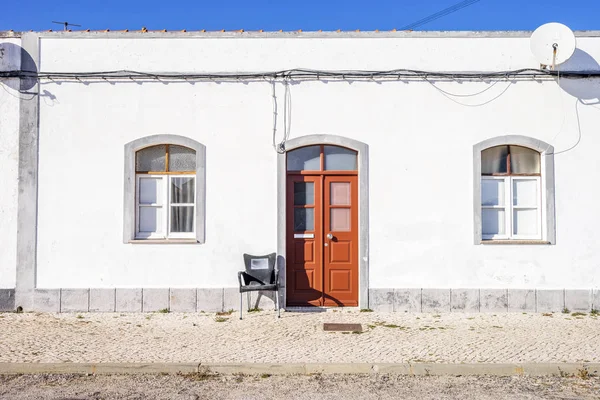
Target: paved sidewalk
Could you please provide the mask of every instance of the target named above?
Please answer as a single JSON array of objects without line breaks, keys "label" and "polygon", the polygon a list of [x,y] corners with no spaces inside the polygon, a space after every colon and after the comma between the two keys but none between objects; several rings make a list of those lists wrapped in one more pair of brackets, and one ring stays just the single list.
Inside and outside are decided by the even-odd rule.
[{"label": "paved sidewalk", "polygon": [[[577,316],[559,313],[549,315],[537,314],[411,314],[330,310],[326,312],[284,312],[278,321],[273,310],[247,314],[240,321],[237,313],[218,317],[214,313],[128,314],[84,313],[80,314],[0,313],[0,362],[26,363],[146,363],[151,362],[226,363],[445,363],[525,363],[600,362],[600,319],[592,315]],[[324,322],[361,323],[364,333],[323,332]]]},{"label": "paved sidewalk", "polygon": [[219,400],[223,399],[264,400],[296,399],[313,400],[369,400],[424,399],[450,400],[459,399],[495,400],[599,399],[600,394],[600,378],[528,377],[465,377],[438,376],[418,377],[380,374],[360,375],[294,375],[290,376],[242,375],[223,375],[214,377],[177,375],[35,375],[0,375],[0,399],[14,400],[51,399],[57,400],[140,399],[197,400],[202,399]]}]

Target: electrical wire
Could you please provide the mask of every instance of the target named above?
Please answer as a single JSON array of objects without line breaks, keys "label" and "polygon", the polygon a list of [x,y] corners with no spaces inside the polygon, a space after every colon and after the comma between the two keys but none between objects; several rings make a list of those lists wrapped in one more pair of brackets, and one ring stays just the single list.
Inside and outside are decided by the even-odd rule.
[{"label": "electrical wire", "polygon": [[[484,102],[476,104],[470,104],[464,103],[455,99],[450,96],[461,96],[459,95],[455,95],[441,89],[427,79],[424,78],[424,81],[428,82],[445,97],[457,104],[464,106],[471,107],[477,107],[485,105],[490,103],[495,100],[501,96],[511,87],[513,83],[509,81],[506,87],[498,94],[492,98]],[[476,94],[469,95],[471,97],[482,93],[491,88],[490,87]],[[497,82],[493,84],[494,86]]]},{"label": "electrical wire", "polygon": [[402,30],[412,30],[417,27],[424,25],[435,20],[460,10],[476,3],[481,0],[464,0],[428,16],[405,26],[399,29]]},{"label": "electrical wire", "polygon": [[272,145],[274,149],[277,153],[282,154],[286,152],[281,148],[283,143],[276,143],[277,131],[278,110],[278,106],[276,92],[276,80],[271,80],[272,93],[273,113],[273,128],[272,141]]},{"label": "electrical wire", "polygon": [[578,146],[581,141],[582,138],[581,125],[578,106],[580,102],[581,103],[582,103],[580,99],[576,99],[575,110],[578,132],[578,137],[576,142],[570,147],[566,149],[560,151],[556,151],[552,153],[545,155],[556,155],[568,152]]},{"label": "electrical wire", "polygon": [[[230,73],[221,72],[209,73],[184,73],[146,72],[126,70],[82,72],[33,72],[16,70],[0,72],[0,78],[32,78],[54,80],[71,79],[75,80],[90,79],[125,79],[135,82],[142,79],[165,80],[204,80],[208,81],[221,80],[239,80],[294,79],[325,80],[330,78],[346,80],[361,79],[416,79],[431,78],[453,80],[471,80],[516,78],[523,79],[540,79],[547,78],[551,79],[557,76],[558,71],[538,69],[521,69],[505,71],[479,72],[454,72],[430,71],[407,69],[398,69],[378,71],[364,70],[323,70],[301,69],[284,70],[267,72]],[[559,74],[564,78],[589,78],[600,77],[600,71],[563,71]]]},{"label": "electrical wire", "polygon": [[485,89],[482,90],[478,92],[466,94],[458,94],[449,92],[442,89],[435,85],[435,83],[426,78],[422,79],[429,83],[442,93],[453,97],[473,97],[482,94],[487,91],[494,87],[496,84],[500,82],[501,81],[496,81]]},{"label": "electrical wire", "polygon": [[[560,106],[562,113],[561,111],[562,117],[562,121],[558,130],[549,143],[549,144],[544,153],[547,153],[551,145],[556,139],[562,131],[563,130],[566,119],[566,114],[564,111],[564,104],[563,91],[561,90],[560,83],[560,71],[557,71],[557,89],[559,93],[560,102],[561,106]],[[577,109],[577,104],[576,107]]]},{"label": "electrical wire", "polygon": [[285,147],[285,143],[289,138],[291,130],[291,93],[288,80],[287,79],[283,81],[284,87],[283,119],[283,139],[278,143],[276,142],[278,113],[278,105],[276,93],[276,80],[271,80],[272,90],[273,112],[273,132],[272,145],[275,151],[280,154],[284,154],[286,152]]},{"label": "electrical wire", "polygon": [[292,105],[291,100],[291,96],[290,83],[287,78],[284,82],[284,89],[285,87],[284,96],[284,138],[280,144],[283,151],[285,151],[285,143],[289,138],[291,130],[291,114],[292,116],[291,109]]},{"label": "electrical wire", "polygon": [[[480,104],[475,105],[463,104],[452,97],[472,97],[491,89],[497,82],[480,92],[469,94],[454,94],[443,90],[435,85],[430,79],[454,81],[495,80],[534,80],[558,78],[559,82],[561,78],[583,79],[600,77],[600,71],[561,71],[525,68],[516,70],[483,72],[455,72],[429,71],[406,69],[397,69],[380,71],[360,70],[328,70],[294,69],[265,72],[227,73],[155,73],[127,70],[80,72],[38,72],[14,70],[0,72],[0,79],[5,78],[37,79],[40,84],[42,80],[56,81],[75,80],[82,83],[89,84],[85,80],[99,80],[106,81],[125,80],[135,82],[142,80],[222,81],[231,80],[237,81],[244,80],[272,80],[273,112],[274,121],[273,128],[273,146],[277,152],[285,152],[285,142],[289,138],[291,127],[291,95],[289,87],[291,80],[317,80],[338,79],[350,81],[355,80],[373,80],[377,79],[398,80],[413,80],[426,81],[446,97],[458,104],[471,107],[484,105],[496,99],[509,89],[511,81],[501,93],[492,99]],[[284,131],[282,141],[276,144],[278,107],[275,89],[276,80],[283,80],[285,90],[284,95]],[[581,138],[581,131],[579,139],[572,149],[578,144]],[[559,133],[562,131],[563,120]]]},{"label": "electrical wire", "polygon": [[30,95],[30,97],[22,97],[13,93],[11,93],[6,87],[5,89],[5,85],[0,85],[5,92],[9,95],[20,100],[24,100],[28,101],[32,100],[36,98],[38,94],[20,90],[16,89],[14,89],[17,93]]}]

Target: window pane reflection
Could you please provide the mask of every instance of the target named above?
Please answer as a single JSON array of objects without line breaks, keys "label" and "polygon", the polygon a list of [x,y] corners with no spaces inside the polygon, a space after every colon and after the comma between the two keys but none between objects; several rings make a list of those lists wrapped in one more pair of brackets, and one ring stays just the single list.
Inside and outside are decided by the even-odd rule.
[{"label": "window pane reflection", "polygon": [[166,145],[159,145],[146,148],[141,150],[136,153],[136,171],[144,172],[153,171],[166,171]]},{"label": "window pane reflection", "polygon": [[510,146],[511,163],[510,161],[511,172],[515,174],[540,174],[540,153],[531,149],[519,146]]},{"label": "window pane reflection", "polygon": [[325,170],[357,170],[357,154],[355,151],[340,147],[336,146],[324,146]]},{"label": "window pane reflection", "polygon": [[320,146],[316,146],[309,146],[293,150],[287,153],[287,170],[290,171],[315,170],[321,170],[320,159]]},{"label": "window pane reflection", "polygon": [[350,182],[330,182],[330,205],[350,205]]},{"label": "window pane reflection", "polygon": [[508,146],[497,146],[482,151],[481,158],[481,173],[486,175],[503,173],[507,173],[507,168]]},{"label": "window pane reflection", "polygon": [[196,152],[192,149],[186,147],[174,145],[169,145],[169,171],[196,171]]},{"label": "window pane reflection", "polygon": [[294,205],[314,205],[314,182],[294,182]]},{"label": "window pane reflection", "polygon": [[350,231],[351,219],[351,213],[349,208],[331,208],[330,211],[330,230],[333,232]]},{"label": "window pane reflection", "polygon": [[514,210],[513,217],[513,230],[515,235],[526,235],[530,236],[538,234],[538,213],[536,209],[520,209]]},{"label": "window pane reflection", "polygon": [[294,208],[294,232],[305,231],[310,231],[314,230],[314,208]]},{"label": "window pane reflection", "polygon": [[482,205],[487,206],[503,206],[505,198],[505,181],[502,179],[482,179]]},{"label": "window pane reflection", "polygon": [[505,211],[502,209],[483,209],[482,212],[482,233],[485,235],[505,235]]}]

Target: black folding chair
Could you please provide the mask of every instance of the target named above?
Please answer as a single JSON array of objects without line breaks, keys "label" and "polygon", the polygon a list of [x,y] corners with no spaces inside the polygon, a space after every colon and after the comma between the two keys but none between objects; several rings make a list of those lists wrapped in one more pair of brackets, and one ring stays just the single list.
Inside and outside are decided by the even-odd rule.
[{"label": "black folding chair", "polygon": [[254,291],[276,291],[276,309],[278,313],[278,317],[280,317],[279,297],[278,272],[276,268],[276,253],[272,253],[264,256],[256,256],[244,254],[245,271],[238,272],[238,276],[240,295],[240,319],[242,319],[243,297],[243,293]]}]

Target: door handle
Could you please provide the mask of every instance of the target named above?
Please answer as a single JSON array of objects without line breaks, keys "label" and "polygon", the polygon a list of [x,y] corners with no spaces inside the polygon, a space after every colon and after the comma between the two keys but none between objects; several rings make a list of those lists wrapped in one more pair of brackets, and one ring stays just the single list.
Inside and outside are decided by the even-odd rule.
[{"label": "door handle", "polygon": [[327,235],[327,239],[329,239],[329,240],[333,239],[333,237],[332,233],[328,233]]}]

